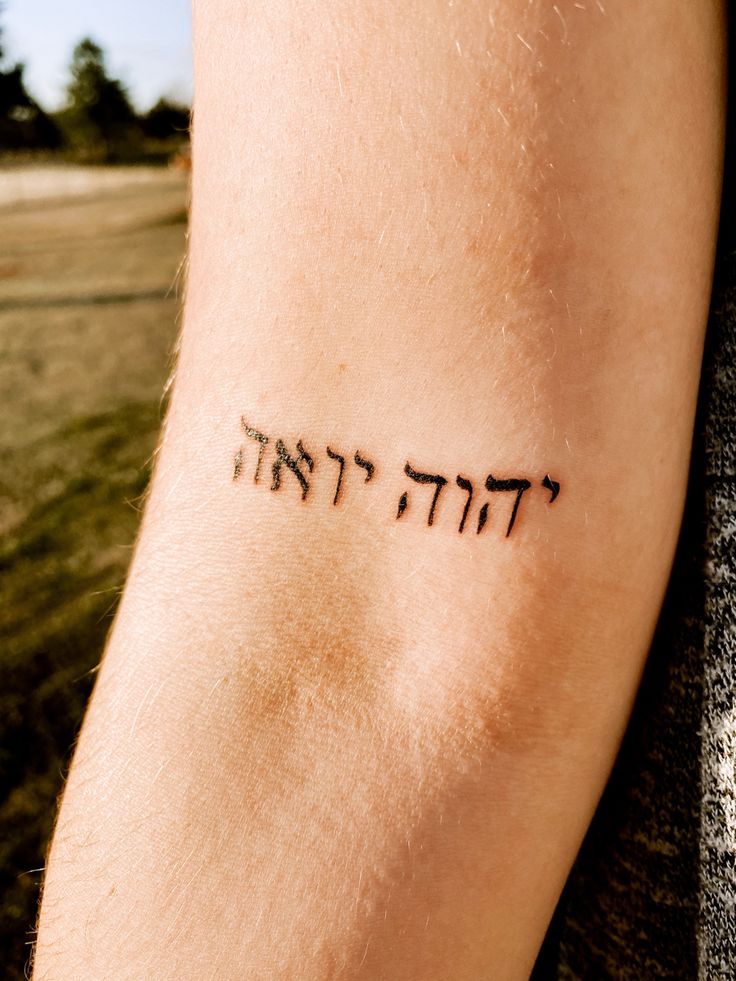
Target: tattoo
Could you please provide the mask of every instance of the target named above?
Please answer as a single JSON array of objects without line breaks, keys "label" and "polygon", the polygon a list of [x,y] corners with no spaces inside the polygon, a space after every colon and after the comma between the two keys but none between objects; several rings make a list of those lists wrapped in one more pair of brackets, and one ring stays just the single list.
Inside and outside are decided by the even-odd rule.
[{"label": "tattoo", "polygon": [[530,480],[524,479],[497,480],[490,473],[486,479],[486,489],[490,492],[497,492],[516,491],[516,497],[505,537],[509,537],[513,528],[522,496],[531,486]]},{"label": "tattoo", "polygon": [[[240,420],[241,429],[249,439],[259,443],[252,480],[257,485],[268,446],[273,445],[274,458],[271,467],[272,479],[270,490],[280,491],[285,473],[293,474],[301,493],[301,500],[305,501],[311,489],[311,477],[315,470],[315,459],[305,447],[301,438],[296,443],[296,452],[292,454],[282,438],[273,439],[250,426],[242,416]],[[325,455],[339,465],[331,505],[336,506],[343,500],[346,485],[351,484],[350,475],[352,462],[364,472],[362,483],[367,485],[376,475],[376,465],[357,449],[350,460],[350,454],[340,453],[326,445]],[[516,524],[524,494],[533,488],[532,481],[525,477],[500,478],[489,472],[482,483],[489,494],[514,494],[505,534],[508,539]],[[418,470],[407,460],[403,473],[413,482],[420,485],[433,484],[434,488],[427,513],[426,524],[431,528],[439,517],[440,496],[448,484],[448,478],[441,474]],[[463,534],[473,509],[474,487],[470,478],[457,473],[454,484],[466,495],[463,505],[457,532]],[[561,487],[559,482],[546,473],[538,484],[550,494],[546,505],[552,505],[559,496]],[[240,445],[235,454],[232,480],[239,481],[246,465],[246,445]],[[476,534],[480,535],[489,520],[491,509],[489,500],[481,502],[477,515]],[[405,490],[400,496],[396,513],[396,520],[401,519],[409,509],[409,491]]]},{"label": "tattoo", "polygon": [[[244,417],[241,416],[241,426],[246,435],[250,438],[259,441],[259,447],[257,463],[254,474],[254,482],[258,483],[263,458],[266,446],[269,441],[268,437],[252,428],[247,423]],[[235,462],[234,481],[239,478],[242,468],[243,447],[241,447],[236,455]]]},{"label": "tattoo", "polygon": [[331,450],[329,446],[326,449],[327,455],[332,459],[339,461],[339,471],[336,488],[333,500],[333,505],[337,505],[340,494],[345,464],[345,458]]},{"label": "tattoo", "polygon": [[354,459],[356,464],[360,467],[366,470],[366,474],[364,482],[367,483],[371,480],[375,472],[375,468],[374,464],[365,459],[356,451]]},{"label": "tattoo", "polygon": [[551,491],[551,497],[549,503],[553,503],[557,497],[560,491],[560,486],[559,482],[555,481],[547,474],[542,481],[543,486]]},{"label": "tattoo", "polygon": [[489,503],[485,502],[480,509],[478,519],[477,532],[475,533],[480,534],[484,527],[487,521],[489,508]]},{"label": "tattoo", "polygon": [[447,481],[443,476],[419,472],[415,471],[407,461],[405,468],[405,473],[413,480],[419,483],[430,483],[435,484],[435,490],[429,510],[427,524],[431,526],[434,520],[435,509],[441,492]]},{"label": "tattoo", "polygon": [[289,456],[284,443],[281,439],[277,439],[276,444],[277,459],[273,462],[272,473],[272,480],[271,491],[277,491],[281,485],[281,470],[284,465],[294,474],[300,485],[302,492],[302,500],[306,499],[310,485],[304,473],[299,467],[299,462],[304,461],[309,472],[313,472],[314,464],[313,457],[304,449],[301,439],[297,443],[297,457]]},{"label": "tattoo", "polygon": [[235,456],[233,478],[234,481],[238,480],[242,471],[243,453],[242,447],[238,449],[238,450]]},{"label": "tattoo", "polygon": [[468,493],[468,497],[465,503],[458,531],[461,535],[464,529],[467,517],[471,506],[473,493],[473,487],[470,480],[457,474],[456,481],[457,485]]}]

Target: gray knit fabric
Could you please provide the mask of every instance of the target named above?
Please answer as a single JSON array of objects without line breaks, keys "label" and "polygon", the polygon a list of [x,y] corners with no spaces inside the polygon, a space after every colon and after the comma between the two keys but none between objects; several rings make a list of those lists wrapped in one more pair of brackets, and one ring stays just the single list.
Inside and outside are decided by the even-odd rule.
[{"label": "gray knit fabric", "polygon": [[734,664],[736,652],[736,218],[728,181],[703,372],[690,483],[683,528],[669,588],[637,703],[617,764],[558,907],[532,978],[601,981],[608,978],[636,981],[664,978],[710,981],[736,978],[736,706],[734,696]]},{"label": "gray knit fabric", "polygon": [[718,346],[716,359],[709,366],[708,378],[713,394],[707,403],[705,434],[707,549],[705,609],[705,655],[701,744],[702,790],[700,859],[700,917],[698,938],[700,975],[703,979],[736,977],[736,700],[734,696],[734,668],[736,664],[736,292],[733,263],[731,259],[731,274],[711,318]]}]

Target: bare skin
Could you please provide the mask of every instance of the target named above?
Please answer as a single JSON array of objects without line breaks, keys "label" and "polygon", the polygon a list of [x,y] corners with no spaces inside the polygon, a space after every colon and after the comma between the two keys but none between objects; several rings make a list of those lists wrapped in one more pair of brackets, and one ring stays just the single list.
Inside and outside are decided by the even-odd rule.
[{"label": "bare skin", "polygon": [[[70,775],[51,852],[40,922],[34,978],[514,979],[528,976],[558,896],[608,775],[628,717],[666,584],[681,516],[716,232],[723,122],[723,12],[720,3],[634,2],[364,3],[195,1],[196,91],[191,255],[180,361],[142,535]],[[316,459],[306,500],[291,469],[272,492],[275,441],[280,437],[294,455],[298,438]],[[505,537],[512,499],[483,489],[487,474],[531,479],[511,536]],[[431,528],[426,517],[433,489],[407,479],[406,462],[448,478]],[[253,480],[259,445],[243,432],[241,416],[269,437],[259,484]],[[472,524],[460,535],[462,473],[474,484]],[[336,465],[326,446],[347,457],[343,497],[334,505]],[[358,449],[377,465],[369,484],[351,460]],[[487,525],[477,534],[478,508],[492,497]],[[549,473],[561,486],[557,499],[539,483]],[[411,495],[405,515],[395,519],[402,492]]]}]

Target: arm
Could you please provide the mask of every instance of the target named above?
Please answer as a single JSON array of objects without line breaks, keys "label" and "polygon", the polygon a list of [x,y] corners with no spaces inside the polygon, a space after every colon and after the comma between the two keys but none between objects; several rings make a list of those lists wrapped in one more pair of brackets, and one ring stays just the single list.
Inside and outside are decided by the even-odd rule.
[{"label": "arm", "polygon": [[[349,4],[196,0],[196,92],[190,273],[177,378],[141,538],[69,779],[51,854],[40,925],[35,977],[198,978],[523,978],[527,973],[606,778],[627,720],[667,579],[684,493],[717,216],[722,129],[723,33],[720,3],[557,2]],[[376,466],[369,482],[354,454]]]}]

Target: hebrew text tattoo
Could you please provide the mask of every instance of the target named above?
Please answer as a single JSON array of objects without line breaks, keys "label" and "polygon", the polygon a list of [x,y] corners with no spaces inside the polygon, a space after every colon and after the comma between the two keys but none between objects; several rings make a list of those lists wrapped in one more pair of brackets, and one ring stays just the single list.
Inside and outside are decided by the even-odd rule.
[{"label": "hebrew text tattoo", "polygon": [[[379,479],[379,469],[373,456],[353,447],[348,450],[329,445],[310,451],[301,437],[294,442],[264,434],[241,417],[240,427],[247,440],[235,452],[232,479],[236,482],[247,479],[249,470],[254,484],[259,484],[268,455],[271,459],[271,492],[279,492],[288,484],[296,489],[302,502],[311,494],[329,494],[332,507],[339,507],[344,500],[349,486],[351,495],[365,494],[361,487]],[[548,492],[547,504],[555,503],[562,486],[547,473],[536,481],[524,476],[501,476],[489,471],[481,486],[490,496],[479,501],[470,477],[459,473],[454,478],[415,467],[414,462],[407,460],[402,471],[409,482],[395,506],[395,520],[399,521],[413,508],[426,508],[426,525],[431,528],[439,520],[441,496],[448,499],[442,506],[443,524],[448,522],[447,514],[452,511],[457,515],[456,533],[481,535],[496,514],[501,515],[496,523],[506,538],[510,537],[519,517],[523,496],[538,486]],[[313,479],[321,453],[330,467],[324,467],[322,479]]]}]

